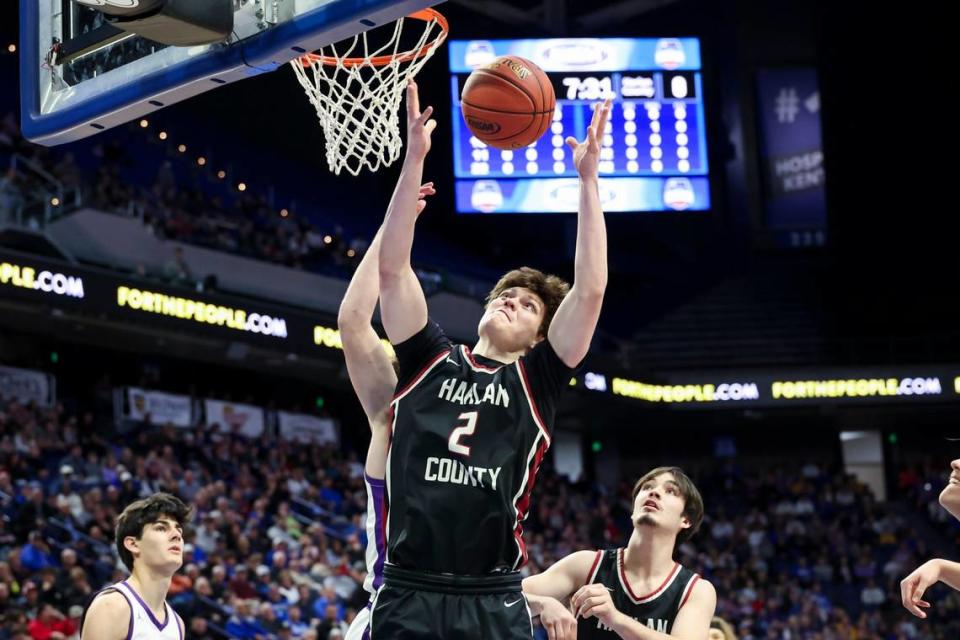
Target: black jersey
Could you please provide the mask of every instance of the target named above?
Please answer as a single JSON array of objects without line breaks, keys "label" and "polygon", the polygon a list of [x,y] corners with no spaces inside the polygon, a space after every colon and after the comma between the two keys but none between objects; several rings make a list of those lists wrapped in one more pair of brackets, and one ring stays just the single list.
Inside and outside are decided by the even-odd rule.
[{"label": "black jersey", "polygon": [[[612,601],[616,609],[651,629],[669,635],[679,611],[686,602],[700,576],[677,563],[663,584],[650,594],[638,595],[632,590],[624,570],[624,549],[613,549],[598,552],[589,574],[587,584],[602,584],[611,591]],[[578,619],[577,640],[608,640],[620,637],[594,617]]]},{"label": "black jersey", "polygon": [[387,459],[386,475],[388,502],[387,531],[387,562],[406,569],[458,574],[476,574],[516,570],[527,561],[521,524],[526,517],[538,469],[550,444],[552,424],[560,391],[569,384],[571,372],[545,340],[516,362],[508,365],[472,354],[468,346],[453,344],[431,320],[417,335],[395,346],[400,366],[398,389],[391,406],[391,443]]}]

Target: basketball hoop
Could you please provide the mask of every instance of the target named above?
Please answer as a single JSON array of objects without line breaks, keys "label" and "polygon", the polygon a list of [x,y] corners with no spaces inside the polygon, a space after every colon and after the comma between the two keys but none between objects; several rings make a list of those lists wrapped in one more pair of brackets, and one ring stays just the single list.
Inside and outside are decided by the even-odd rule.
[{"label": "basketball hoop", "polygon": [[[402,144],[399,125],[399,106],[409,79],[415,76],[446,38],[449,30],[446,18],[436,10],[428,8],[399,19],[388,42],[371,51],[366,31],[341,44],[339,51],[335,44],[293,60],[291,64],[315,109],[324,132],[326,157],[331,170],[337,175],[344,169],[357,176],[365,165],[371,172],[398,160]],[[407,51],[399,51],[401,36],[406,19],[425,23],[424,30],[417,43]]]}]

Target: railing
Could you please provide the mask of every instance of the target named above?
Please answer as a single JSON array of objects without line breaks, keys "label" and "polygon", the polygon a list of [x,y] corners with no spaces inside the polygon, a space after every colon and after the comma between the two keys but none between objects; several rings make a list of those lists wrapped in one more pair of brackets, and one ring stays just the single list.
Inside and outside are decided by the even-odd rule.
[{"label": "railing", "polygon": [[112,548],[110,545],[95,539],[60,520],[55,518],[51,518],[46,521],[51,525],[69,534],[71,541],[81,540],[86,543],[99,555],[108,554],[112,554]]},{"label": "railing", "polygon": [[342,532],[342,528],[350,526],[351,522],[349,518],[329,511],[321,506],[298,497],[294,497],[290,501],[292,505],[310,514],[310,516],[292,510],[291,514],[299,522],[307,526],[317,525],[321,527],[326,535],[344,541],[349,537]]},{"label": "railing", "polygon": [[[54,220],[82,206],[83,200],[82,191],[79,187],[69,188],[47,171],[37,162],[18,154],[13,154],[10,158],[7,176],[0,178],[0,214],[5,207],[7,211],[7,221],[0,218],[0,222],[37,230],[41,229]],[[17,178],[34,178],[38,184],[36,189],[28,192],[16,185]]]}]

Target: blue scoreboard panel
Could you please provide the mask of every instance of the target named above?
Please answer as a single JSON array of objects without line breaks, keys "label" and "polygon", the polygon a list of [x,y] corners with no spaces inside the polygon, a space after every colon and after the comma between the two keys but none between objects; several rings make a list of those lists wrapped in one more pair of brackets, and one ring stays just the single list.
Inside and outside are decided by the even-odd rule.
[{"label": "blue scoreboard panel", "polygon": [[[608,97],[613,99],[612,111],[602,140],[600,192],[605,212],[689,211],[709,210],[710,202],[699,40],[694,38],[565,38],[512,40],[461,40],[448,43],[452,96],[456,205],[459,213],[575,213],[578,203],[578,181],[570,150],[564,142],[567,135],[583,140],[595,104]],[[553,84],[558,102],[551,127],[542,138],[527,147],[507,152],[489,147],[471,135],[461,114],[460,96],[464,82],[472,71],[507,53],[530,59],[546,72]]]}]

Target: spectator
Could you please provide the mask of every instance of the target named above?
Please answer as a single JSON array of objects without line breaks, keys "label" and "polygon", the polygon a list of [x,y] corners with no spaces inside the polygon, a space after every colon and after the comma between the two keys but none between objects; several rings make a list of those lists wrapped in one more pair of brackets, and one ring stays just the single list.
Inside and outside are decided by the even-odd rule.
[{"label": "spectator", "polygon": [[252,608],[254,604],[247,600],[240,598],[234,598],[234,613],[227,622],[226,630],[230,637],[242,640],[259,640],[267,635],[267,631],[260,624],[252,612]]},{"label": "spectator", "polygon": [[49,547],[42,537],[40,531],[31,531],[28,537],[28,541],[23,547],[20,552],[20,561],[25,568],[33,572],[38,572],[48,567],[53,567],[53,561],[50,555]]},{"label": "spectator", "polygon": [[167,263],[164,268],[164,275],[167,281],[172,284],[188,286],[193,286],[195,281],[191,270],[184,256],[184,249],[180,246],[174,247],[174,255]]},{"label": "spectator", "polygon": [[213,635],[209,627],[208,621],[202,617],[192,617],[190,621],[189,631],[187,635],[191,640],[220,640],[218,636]]},{"label": "spectator", "polygon": [[34,640],[66,640],[77,631],[75,623],[51,605],[44,605],[41,609],[39,615],[29,623],[28,630],[30,637]]}]

